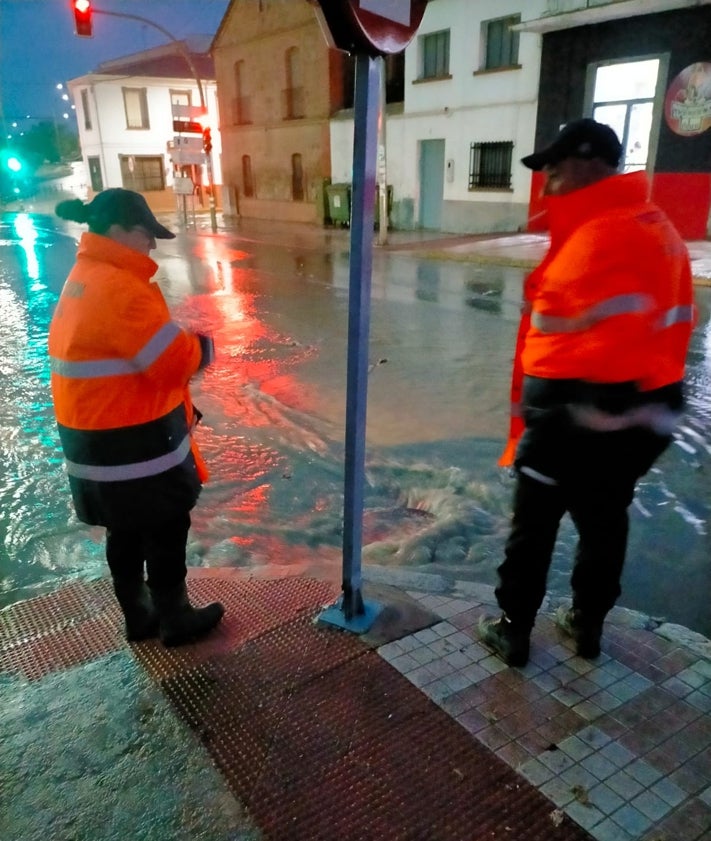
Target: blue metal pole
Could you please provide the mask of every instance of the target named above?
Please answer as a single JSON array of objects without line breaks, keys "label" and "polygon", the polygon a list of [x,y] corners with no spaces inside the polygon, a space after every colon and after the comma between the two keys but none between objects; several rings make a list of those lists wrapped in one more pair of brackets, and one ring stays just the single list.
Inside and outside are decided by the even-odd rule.
[{"label": "blue metal pole", "polygon": [[377,145],[377,123],[379,88],[379,67],[375,59],[359,53],[356,57],[354,119],[354,135],[350,251],[349,306],[345,448],[343,563],[343,591],[342,608],[346,621],[366,613],[361,592],[362,581],[361,568],[363,493],[365,470],[365,445],[372,261]]}]

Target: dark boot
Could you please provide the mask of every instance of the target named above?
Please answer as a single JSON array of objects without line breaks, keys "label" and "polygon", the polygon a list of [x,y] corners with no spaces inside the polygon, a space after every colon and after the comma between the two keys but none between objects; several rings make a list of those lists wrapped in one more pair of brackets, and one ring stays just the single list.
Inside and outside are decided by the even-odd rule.
[{"label": "dark boot", "polygon": [[168,590],[152,590],[153,598],[159,617],[159,636],[165,646],[172,647],[191,642],[205,635],[218,625],[224,614],[224,608],[221,603],[215,602],[199,609],[190,604],[185,581],[173,588]]},{"label": "dark boot", "polygon": [[528,661],[530,642],[530,631],[515,626],[504,613],[498,620],[482,617],[479,622],[479,635],[481,640],[490,648],[508,665],[514,667],[524,667]]},{"label": "dark boot", "polygon": [[566,635],[574,641],[577,655],[587,659],[595,659],[600,655],[601,651],[600,645],[603,626],[603,621],[587,619],[579,609],[567,609],[562,608],[556,613],[554,621],[557,627]]},{"label": "dark boot", "polygon": [[143,580],[130,580],[113,577],[114,592],[121,608],[125,621],[125,629],[126,637],[129,642],[136,642],[158,636],[159,626],[158,616],[149,590]]}]

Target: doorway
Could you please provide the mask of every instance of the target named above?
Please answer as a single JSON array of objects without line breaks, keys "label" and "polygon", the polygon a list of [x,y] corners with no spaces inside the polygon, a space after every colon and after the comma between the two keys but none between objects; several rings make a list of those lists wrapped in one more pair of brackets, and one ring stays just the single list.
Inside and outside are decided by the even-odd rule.
[{"label": "doorway", "polygon": [[441,229],[444,182],[445,152],[445,140],[424,140],[420,142],[420,227],[424,229],[437,230]]}]

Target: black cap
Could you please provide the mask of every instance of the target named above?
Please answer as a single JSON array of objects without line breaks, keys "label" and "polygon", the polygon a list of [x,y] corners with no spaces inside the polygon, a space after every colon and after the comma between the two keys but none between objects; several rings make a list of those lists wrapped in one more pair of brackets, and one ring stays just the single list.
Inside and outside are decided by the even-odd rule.
[{"label": "black cap", "polygon": [[569,122],[562,128],[557,137],[549,146],[540,151],[522,158],[521,162],[527,167],[536,171],[543,169],[547,165],[552,165],[570,157],[590,160],[598,158],[613,167],[618,167],[622,154],[622,146],[615,132],[610,126],[597,122],[589,117]]},{"label": "black cap", "polygon": [[139,225],[143,227],[158,239],[166,239],[175,238],[175,234],[159,223],[149,207],[143,195],[133,191],[120,188],[111,188],[98,193],[86,207],[86,215],[90,228],[95,227],[105,230],[112,224],[118,224],[127,229]]}]

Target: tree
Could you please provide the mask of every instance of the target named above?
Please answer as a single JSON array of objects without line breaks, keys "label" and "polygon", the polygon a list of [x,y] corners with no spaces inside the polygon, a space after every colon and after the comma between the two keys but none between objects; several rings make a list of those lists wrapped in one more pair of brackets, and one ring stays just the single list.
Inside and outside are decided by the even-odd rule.
[{"label": "tree", "polygon": [[78,138],[67,126],[51,121],[43,121],[36,124],[15,141],[15,147],[29,159],[33,159],[38,166],[44,163],[59,163],[63,161],[78,160],[81,156]]}]

